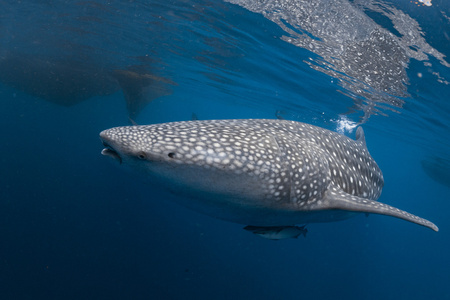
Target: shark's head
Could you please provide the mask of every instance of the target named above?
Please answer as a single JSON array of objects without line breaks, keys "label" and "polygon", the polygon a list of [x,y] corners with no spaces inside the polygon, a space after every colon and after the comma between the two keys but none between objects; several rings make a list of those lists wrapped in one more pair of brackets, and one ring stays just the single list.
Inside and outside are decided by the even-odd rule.
[{"label": "shark's head", "polygon": [[278,200],[287,199],[287,188],[280,188],[284,183],[279,158],[276,154],[278,150],[276,143],[269,138],[265,138],[256,133],[252,134],[242,128],[241,133],[236,127],[232,133],[228,127],[206,122],[193,121],[140,126],[129,126],[112,128],[101,132],[100,136],[105,147],[101,153],[116,159],[122,164],[141,171],[153,182],[157,184],[162,184],[179,193],[212,198],[228,197],[239,198],[239,201],[263,201],[267,198]]},{"label": "shark's head", "polygon": [[105,130],[100,133],[100,137],[105,147],[102,151],[103,155],[112,157],[118,161],[122,165],[145,172],[147,176],[156,177],[174,177],[184,166],[196,164],[196,160],[188,155],[188,151],[182,149],[190,150],[183,146],[188,142],[173,134],[165,128],[159,128],[156,126],[125,126]]},{"label": "shark's head", "polygon": [[156,134],[157,132],[147,129],[149,126],[127,126],[123,127],[118,127],[102,131],[100,137],[105,147],[102,151],[103,155],[111,157],[119,161],[120,164],[135,166],[154,164],[159,162],[172,163],[180,161],[175,159],[176,155],[176,147],[172,139],[168,139],[164,138],[164,134]]}]

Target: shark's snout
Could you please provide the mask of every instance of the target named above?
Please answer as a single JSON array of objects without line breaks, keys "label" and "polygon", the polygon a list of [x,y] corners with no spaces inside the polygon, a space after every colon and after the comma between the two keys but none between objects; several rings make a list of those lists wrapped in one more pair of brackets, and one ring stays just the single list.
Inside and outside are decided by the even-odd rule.
[{"label": "shark's snout", "polygon": [[122,159],[118,152],[112,147],[107,134],[104,130],[103,132],[100,133],[100,137],[105,148],[101,151],[101,154],[107,156],[111,157],[114,159],[118,160],[120,164],[122,163]]}]

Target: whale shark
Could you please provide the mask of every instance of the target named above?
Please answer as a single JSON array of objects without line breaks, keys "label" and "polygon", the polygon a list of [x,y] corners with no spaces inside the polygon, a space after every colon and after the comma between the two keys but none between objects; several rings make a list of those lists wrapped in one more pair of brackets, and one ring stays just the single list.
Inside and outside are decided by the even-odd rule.
[{"label": "whale shark", "polygon": [[67,107],[72,106],[96,96],[108,96],[122,90],[125,100],[129,118],[133,120],[153,100],[171,93],[170,85],[177,85],[172,80],[156,75],[149,71],[150,67],[143,65],[134,65],[123,68],[102,65],[88,60],[84,61],[79,58],[58,58],[49,56],[7,52],[0,55],[0,83],[7,85],[31,95],[56,104]]},{"label": "whale shark", "polygon": [[267,232],[273,240],[296,235],[285,233],[277,237],[277,232],[283,233],[282,227],[291,228],[297,224],[340,221],[361,213],[386,215],[409,221],[438,231],[438,227],[429,221],[399,209],[377,201],[380,196],[384,183],[382,172],[368,151],[362,127],[358,127],[355,140],[323,128],[295,121],[262,119],[240,119],[234,120],[214,120],[174,122],[150,125],[116,127],[102,131],[100,137],[105,147],[102,153],[141,173],[151,182],[183,196],[177,200],[181,204],[194,210],[217,218],[249,226],[254,233]]}]

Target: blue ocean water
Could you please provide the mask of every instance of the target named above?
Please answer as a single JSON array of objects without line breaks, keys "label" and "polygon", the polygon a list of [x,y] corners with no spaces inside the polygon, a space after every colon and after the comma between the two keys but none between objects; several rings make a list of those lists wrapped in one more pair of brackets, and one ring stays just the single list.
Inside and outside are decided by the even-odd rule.
[{"label": "blue ocean water", "polygon": [[[446,1],[325,0],[135,1],[0,1],[0,124],[2,140],[0,144],[0,299],[450,299],[450,257],[450,222],[447,217],[450,206],[450,4]],[[174,195],[146,183],[102,155],[98,132],[111,127],[130,124],[130,118],[139,124],[197,119],[248,118],[278,118],[321,126],[353,137],[356,126],[363,125],[369,150],[383,172],[386,184],[379,200],[431,220],[439,226],[439,232],[390,217],[374,215],[357,217],[337,223],[308,224],[308,237],[271,242],[243,230],[242,226],[202,215],[173,203]]]}]

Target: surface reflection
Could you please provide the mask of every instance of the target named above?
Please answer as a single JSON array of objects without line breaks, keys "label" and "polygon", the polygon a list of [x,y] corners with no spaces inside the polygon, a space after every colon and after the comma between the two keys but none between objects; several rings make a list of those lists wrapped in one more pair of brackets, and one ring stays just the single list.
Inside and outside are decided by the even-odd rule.
[{"label": "surface reflection", "polygon": [[[261,1],[247,0],[228,0],[253,12],[261,14],[281,27],[287,33],[281,39],[296,46],[304,48],[319,56],[305,61],[312,68],[338,79],[339,85],[345,89],[345,93],[354,100],[354,106],[349,111],[362,110],[364,114],[359,123],[363,123],[373,114],[382,114],[387,109],[395,111],[403,106],[405,97],[409,96],[407,89],[408,79],[407,70],[410,59],[425,61],[431,56],[438,60],[442,65],[449,67],[444,55],[428,44],[424,37],[418,22],[402,11],[382,1],[359,1],[337,0],[333,1],[321,0],[316,1],[294,0],[265,0]],[[388,21],[390,30],[380,25],[368,15],[369,12]]]}]

